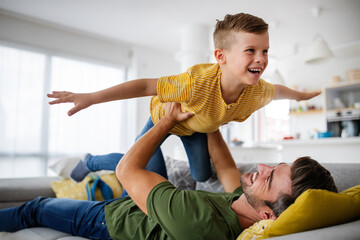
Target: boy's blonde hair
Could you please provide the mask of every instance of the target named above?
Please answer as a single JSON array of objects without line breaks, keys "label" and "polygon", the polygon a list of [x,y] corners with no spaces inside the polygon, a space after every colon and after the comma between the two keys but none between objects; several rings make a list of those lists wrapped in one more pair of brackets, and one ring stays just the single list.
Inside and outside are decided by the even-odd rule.
[{"label": "boy's blonde hair", "polygon": [[268,24],[262,19],[258,17],[245,13],[240,13],[232,15],[228,14],[225,16],[223,21],[218,20],[213,34],[214,44],[215,48],[217,48],[225,50],[229,50],[234,42],[234,38],[233,33],[237,32],[242,31],[250,33],[255,33],[259,34],[268,31]]}]

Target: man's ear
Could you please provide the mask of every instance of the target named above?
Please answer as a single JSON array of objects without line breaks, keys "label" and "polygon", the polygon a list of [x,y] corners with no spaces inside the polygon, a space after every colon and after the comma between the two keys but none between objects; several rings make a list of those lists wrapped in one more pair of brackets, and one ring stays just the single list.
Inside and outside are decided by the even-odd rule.
[{"label": "man's ear", "polygon": [[268,209],[263,209],[265,210],[260,210],[259,215],[260,213],[261,218],[265,220],[271,219],[276,220],[277,218],[273,212],[272,210]]},{"label": "man's ear", "polygon": [[224,50],[217,48],[216,50],[215,48],[214,54],[217,61],[220,65],[224,64],[226,61]]}]

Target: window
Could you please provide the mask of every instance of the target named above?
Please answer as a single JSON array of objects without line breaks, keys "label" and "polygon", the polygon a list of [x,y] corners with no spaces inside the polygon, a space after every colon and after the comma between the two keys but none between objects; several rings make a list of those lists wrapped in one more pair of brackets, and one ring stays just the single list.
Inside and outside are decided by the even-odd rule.
[{"label": "window", "polygon": [[230,146],[234,146],[233,142],[234,140],[244,142],[250,145],[254,143],[264,142],[279,141],[285,137],[290,135],[290,125],[289,108],[290,100],[277,100],[271,102],[263,108],[253,113],[246,121],[242,122],[231,122],[221,127],[220,129],[225,140]]},{"label": "window", "polygon": [[290,132],[290,116],[289,118],[290,101],[285,99],[283,100],[277,100],[273,101],[267,105],[264,109],[260,110],[260,119],[259,128],[261,129],[259,133],[261,142],[279,141],[283,139],[285,136],[289,136]]},{"label": "window", "polygon": [[115,67],[55,56],[48,54],[33,52],[4,46],[0,46],[0,177],[24,177],[45,175],[49,159],[64,156],[79,156],[87,152],[98,154],[114,152],[122,152],[126,150],[121,147],[121,137],[126,138],[126,132],[122,123],[126,114],[126,101],[114,102],[98,106],[96,105],[71,117],[67,117],[67,112],[74,104],[47,105],[49,100],[45,94],[52,90],[64,90],[76,92],[86,92],[100,90],[124,82],[126,70],[122,67]]}]

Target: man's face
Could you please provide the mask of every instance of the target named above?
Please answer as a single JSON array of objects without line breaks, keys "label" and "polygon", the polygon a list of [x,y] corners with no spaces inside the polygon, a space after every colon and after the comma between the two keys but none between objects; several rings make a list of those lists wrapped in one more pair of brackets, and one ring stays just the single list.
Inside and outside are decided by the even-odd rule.
[{"label": "man's face", "polygon": [[250,205],[255,208],[259,207],[264,206],[264,201],[274,202],[277,198],[280,193],[284,193],[291,194],[292,189],[291,187],[292,185],[290,177],[291,177],[291,172],[290,165],[284,163],[280,163],[280,164],[274,167],[269,166],[264,164],[258,164],[258,172],[248,172],[241,176],[241,182],[244,193]]},{"label": "man's face", "polygon": [[256,85],[259,81],[260,77],[266,68],[268,63],[269,36],[267,31],[260,34],[250,33],[241,31],[239,32],[233,33],[234,42],[232,46],[229,50],[225,50],[226,62],[226,67],[227,75],[232,78],[237,79],[240,83],[248,85]]}]

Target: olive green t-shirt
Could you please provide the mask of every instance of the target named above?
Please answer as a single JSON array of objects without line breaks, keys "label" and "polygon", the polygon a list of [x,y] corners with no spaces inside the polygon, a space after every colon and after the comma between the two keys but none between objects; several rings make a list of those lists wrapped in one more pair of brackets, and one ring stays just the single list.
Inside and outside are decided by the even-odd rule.
[{"label": "olive green t-shirt", "polygon": [[184,190],[179,190],[169,182],[162,182],[152,189],[147,199],[147,204],[148,216],[143,213],[129,197],[123,198],[113,202],[105,207],[105,215],[107,227],[111,237],[115,240],[136,239],[136,240],[149,239],[171,239],[178,240],[205,239],[209,240],[214,239],[236,239],[242,230],[237,216],[231,208],[231,203],[243,193],[241,186],[233,192],[235,193],[213,193],[204,191]]}]

